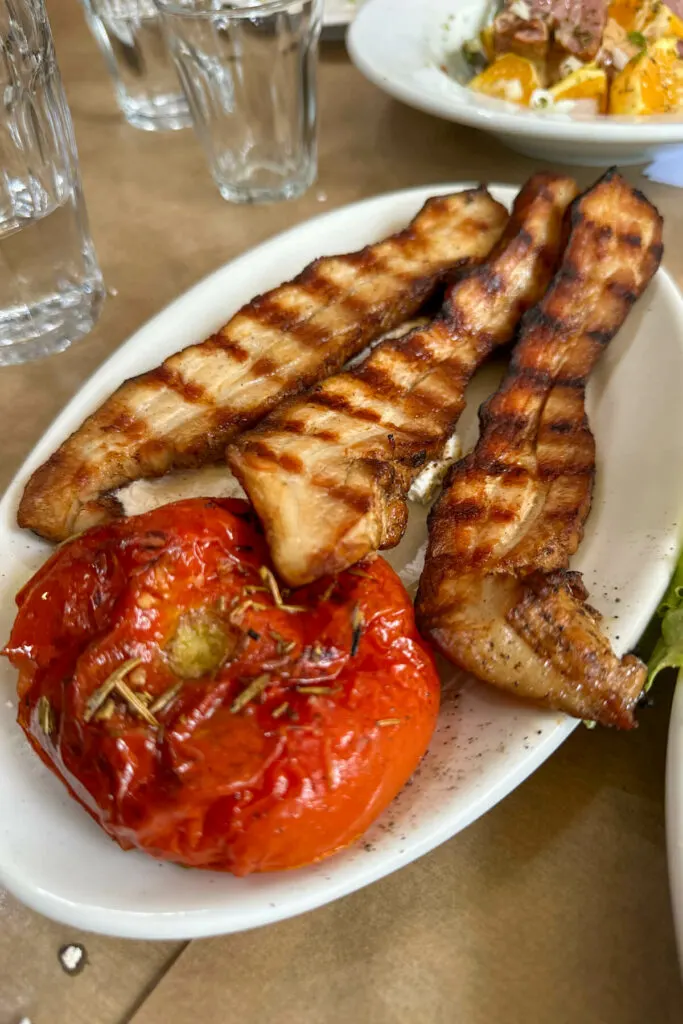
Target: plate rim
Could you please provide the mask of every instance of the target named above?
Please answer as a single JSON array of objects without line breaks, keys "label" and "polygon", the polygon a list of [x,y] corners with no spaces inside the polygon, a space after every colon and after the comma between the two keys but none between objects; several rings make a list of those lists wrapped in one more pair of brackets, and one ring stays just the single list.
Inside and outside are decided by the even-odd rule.
[{"label": "plate rim", "polygon": [[[225,905],[197,910],[139,911],[119,910],[71,900],[13,876],[7,865],[0,863],[0,881],[23,902],[37,911],[71,926],[118,937],[145,939],[189,939],[248,930],[289,918],[330,903],[343,896],[358,890],[403,867],[434,849],[472,823],[507,796],[555,751],[579,723],[565,718],[550,729],[539,744],[521,757],[503,779],[490,785],[470,801],[454,830],[451,820],[414,844],[406,857],[389,852],[380,865],[364,874],[361,880],[343,878],[306,899],[299,893],[294,898],[299,905],[294,910],[284,902],[274,912],[264,903],[261,915],[249,911],[250,921],[247,925],[234,916],[231,922],[231,908]],[[243,259],[253,260],[264,248],[281,246],[305,226],[317,224],[322,236],[326,222],[375,203],[389,206],[415,196],[416,206],[430,196],[476,187],[477,182],[442,182],[391,191],[364,198],[299,222],[230,259],[184,291],[140,326],[88,377],[42,435],[15,475],[0,503],[0,529],[7,511],[13,518],[17,496],[28,474],[71,429],[70,418],[81,419],[86,408],[80,400],[84,391],[105,382],[109,394],[126,374],[124,356],[121,371],[112,375],[111,368],[124,354],[139,348],[144,366],[144,349],[137,339],[156,329],[156,324],[193,296],[199,296],[219,277]],[[518,192],[519,184],[488,185],[492,192],[507,201]],[[683,318],[683,297],[671,275],[662,267],[659,272],[680,303]]]},{"label": "plate rim", "polygon": [[[349,56],[360,72],[380,89],[409,106],[448,120],[502,135],[511,135],[546,142],[582,142],[594,149],[610,144],[644,146],[671,143],[683,143],[683,120],[656,121],[597,115],[583,120],[559,119],[529,110],[509,111],[501,100],[500,109],[464,104],[456,96],[443,98],[414,85],[400,73],[393,73],[388,66],[376,66],[368,51],[376,37],[374,32],[366,31],[366,25],[383,6],[392,4],[392,17],[382,21],[388,32],[396,31],[401,23],[399,13],[405,27],[409,21],[413,30],[412,41],[417,48],[419,35],[425,29],[427,10],[425,0],[418,4],[413,0],[366,0],[351,23],[345,40]],[[390,49],[390,39],[386,33],[382,41]],[[598,126],[600,130],[598,139],[592,138]]]},{"label": "plate rim", "polygon": [[683,673],[676,681],[667,734],[667,746],[665,776],[665,818],[667,857],[670,891],[670,899],[676,937],[679,962],[683,972]]}]

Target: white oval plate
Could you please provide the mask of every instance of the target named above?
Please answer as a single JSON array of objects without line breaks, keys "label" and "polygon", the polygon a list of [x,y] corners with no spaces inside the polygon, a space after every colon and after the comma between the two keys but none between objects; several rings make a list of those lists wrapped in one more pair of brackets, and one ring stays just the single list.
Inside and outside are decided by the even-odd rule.
[{"label": "white oval plate", "polygon": [[[413,781],[359,843],[316,867],[239,879],[219,873],[181,870],[136,852],[123,853],[87,815],[33,753],[15,722],[15,672],[0,658],[0,881],[22,900],[42,913],[78,927],[131,938],[178,939],[238,931],[290,917],[343,896],[405,865],[457,833],[504,797],[555,750],[577,723],[507,698],[489,688],[467,681],[458,694],[452,671],[446,668],[443,707],[432,745]],[[592,602],[607,616],[607,627],[618,651],[634,646],[670,577],[677,545],[677,518],[683,505],[683,406],[679,397],[683,366],[683,301],[667,273],[661,272],[596,371],[589,390],[589,410],[598,442],[599,466],[593,509],[575,567],[585,572]],[[84,386],[32,452],[0,505],[0,637],[6,638],[14,615],[14,592],[48,555],[49,547],[15,525],[16,504],[29,473],[124,379],[152,367],[169,354],[216,331],[248,298],[290,278],[317,255],[354,250],[404,226],[429,196],[468,186],[452,184],[412,189],[375,198],[320,216],[254,249],[202,281],[137,332]],[[415,508],[406,539],[387,557],[410,583],[419,570],[416,560],[425,541],[424,510]],[[474,383],[460,431],[465,448],[475,441],[477,404],[493,389],[499,369],[490,366]],[[502,201],[510,202],[515,192],[510,186],[492,189]]]},{"label": "white oval plate", "polygon": [[463,42],[477,34],[489,5],[489,0],[371,0],[362,7],[348,32],[347,45],[351,58],[364,75],[389,94],[414,107],[449,120],[487,130],[501,137],[508,145],[530,156],[569,163],[601,166],[647,162],[667,144],[683,143],[683,115],[638,118],[579,116],[550,111],[536,111],[477,94],[441,69],[443,65],[451,67]]}]

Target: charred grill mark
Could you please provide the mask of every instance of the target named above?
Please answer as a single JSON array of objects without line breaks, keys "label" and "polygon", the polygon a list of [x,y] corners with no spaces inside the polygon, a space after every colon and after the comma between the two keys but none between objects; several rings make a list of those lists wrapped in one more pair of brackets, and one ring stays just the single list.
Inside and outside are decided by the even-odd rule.
[{"label": "charred grill mark", "polygon": [[377,395],[390,400],[400,395],[402,391],[400,383],[396,383],[389,372],[376,363],[369,363],[355,371],[354,376],[359,380],[364,382],[370,388],[375,391]]},{"label": "charred grill mark", "polygon": [[443,508],[443,513],[449,521],[461,523],[471,522],[475,522],[479,520],[483,517],[485,509],[481,502],[470,499],[448,501],[448,502]]},{"label": "charred grill mark", "polygon": [[607,285],[607,289],[618,298],[629,306],[633,305],[639,296],[627,285],[617,280],[612,280]]},{"label": "charred grill mark", "polygon": [[518,244],[523,247],[530,249],[534,247],[534,239],[530,232],[526,229],[522,228],[517,235]]},{"label": "charred grill mark", "polygon": [[333,394],[323,390],[311,392],[307,399],[308,403],[355,418],[375,423],[382,423],[382,415],[373,409],[355,406],[346,396],[339,394]]},{"label": "charred grill mark", "polygon": [[586,384],[586,377],[584,376],[558,375],[554,382],[555,386],[565,388],[577,390],[585,390]]},{"label": "charred grill mark", "polygon": [[537,306],[526,312],[524,320],[524,328],[530,331],[534,330],[543,331],[553,334],[559,334],[567,331],[567,325],[565,320],[551,314],[546,309],[541,306]]},{"label": "charred grill mark", "polygon": [[598,344],[603,347],[607,346],[614,336],[615,332],[611,329],[605,330],[596,329],[587,331],[587,336]]},{"label": "charred grill mark", "polygon": [[277,459],[278,463],[282,469],[289,473],[300,474],[304,473],[304,463],[298,456],[288,453],[279,453]]},{"label": "charred grill mark", "polygon": [[191,403],[199,403],[211,407],[216,404],[213,398],[198,382],[186,381],[181,374],[173,369],[167,364],[162,364],[147,374],[145,381],[150,387],[166,388],[175,392],[185,401]]},{"label": "charred grill mark", "polygon": [[361,492],[347,486],[337,485],[326,483],[324,489],[331,497],[345,505],[348,508],[356,515],[361,516],[367,513],[370,509],[372,505],[372,499],[370,495],[364,491]]},{"label": "charred grill mark", "polygon": [[247,454],[258,458],[277,463],[278,461],[278,453],[273,450],[266,442],[261,440],[256,435],[244,440],[244,450]]},{"label": "charred grill mark", "polygon": [[511,437],[526,430],[530,422],[530,418],[522,413],[517,414],[512,412],[499,414],[487,411],[482,418],[482,425],[487,426],[495,424],[496,434],[500,433],[506,437]]},{"label": "charred grill mark", "polygon": [[544,427],[553,433],[564,435],[570,434],[578,429],[582,429],[583,424],[570,419],[566,419],[562,420],[558,420],[548,423],[544,423]]},{"label": "charred grill mark", "polygon": [[248,351],[238,342],[234,339],[230,337],[229,328],[227,327],[212,336],[202,344],[206,346],[205,351],[219,349],[231,358],[240,363],[246,363],[250,357]]},{"label": "charred grill mark", "polygon": [[[512,466],[495,456],[487,457],[483,452],[477,460],[477,465],[484,470],[487,475],[493,477],[504,477],[516,472],[518,467]],[[522,473],[526,476],[526,471]]]},{"label": "charred grill mark", "polygon": [[278,420],[278,431],[280,431],[299,436],[307,434],[306,424],[299,420],[294,420],[284,417]]},{"label": "charred grill mark", "polygon": [[129,439],[144,438],[148,431],[147,425],[144,421],[137,418],[133,413],[122,410],[110,420],[103,424],[102,429],[103,433],[115,433],[124,435]]},{"label": "charred grill mark", "polygon": [[561,458],[556,461],[546,460],[539,462],[538,469],[538,474],[539,480],[546,482],[555,480],[561,477],[579,477],[592,476],[595,470],[595,464],[593,459],[587,462],[566,462]]},{"label": "charred grill mark", "polygon": [[280,370],[280,366],[276,359],[266,356],[262,356],[254,362],[250,372],[253,377],[269,377],[275,374]]},{"label": "charred grill mark", "polygon": [[491,521],[498,524],[502,524],[514,522],[517,518],[517,514],[515,510],[503,508],[504,507],[494,506],[489,512],[489,517]]},{"label": "charred grill mark", "polygon": [[340,436],[337,431],[329,429],[316,429],[307,432],[309,436],[323,442],[335,444],[340,441]]},{"label": "charred grill mark", "polygon": [[[318,299],[321,303],[326,305],[334,302],[343,295],[343,289],[334,281],[322,274],[321,261],[317,261],[304,271],[296,283],[311,297]],[[356,266],[369,268],[372,263],[370,255],[367,251]],[[353,266],[350,260],[343,260]]]}]

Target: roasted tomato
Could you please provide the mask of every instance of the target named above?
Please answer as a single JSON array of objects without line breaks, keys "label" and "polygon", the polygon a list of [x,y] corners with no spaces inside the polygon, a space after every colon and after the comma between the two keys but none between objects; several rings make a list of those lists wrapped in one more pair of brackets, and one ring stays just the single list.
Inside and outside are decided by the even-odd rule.
[{"label": "roasted tomato", "polygon": [[398,577],[381,557],[291,593],[280,589],[270,567],[266,545],[246,502],[191,499],[88,531],[60,548],[18,595],[19,612],[5,653],[19,670],[19,721],[35,749],[97,821],[123,848],[134,848],[187,865],[227,870],[236,874],[296,867],[318,860],[353,841],[389,803],[410,776],[428,745],[437,717],[439,685],[432,657],[416,633],[411,603]]}]

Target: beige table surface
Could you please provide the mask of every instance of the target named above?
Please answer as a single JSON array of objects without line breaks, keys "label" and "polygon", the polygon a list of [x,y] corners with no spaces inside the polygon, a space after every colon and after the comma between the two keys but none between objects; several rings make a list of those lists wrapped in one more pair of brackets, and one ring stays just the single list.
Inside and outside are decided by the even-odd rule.
[{"label": "beige table surface", "polygon": [[[78,933],[37,916],[0,891],[0,1024],[101,1024],[468,1024],[681,1024],[683,1005],[667,886],[663,801],[665,747],[670,695],[664,685],[634,736],[579,729],[529,781],[467,831],[403,871],[319,911],[252,933],[189,943],[137,943]],[[101,61],[74,0],[53,0],[48,5],[76,129],[92,230],[110,294],[98,329],[71,351],[43,362],[0,370],[0,487],[4,487],[50,421],[94,369],[144,321],[199,278],[256,243],[323,210],[397,188],[452,180],[522,181],[535,167],[482,134],[438,121],[397,104],[364,81],[348,62],[342,44],[324,46],[320,77],[320,172],[317,185],[300,201],[267,207],[235,208],[218,198],[191,132],[151,136],[125,126],[116,110]],[[667,217],[668,264],[683,284],[683,192],[648,185],[633,172]],[[65,975],[58,962],[58,949],[68,941],[83,941],[89,964],[77,978]],[[591,180],[591,171],[578,171],[582,184]]]}]

